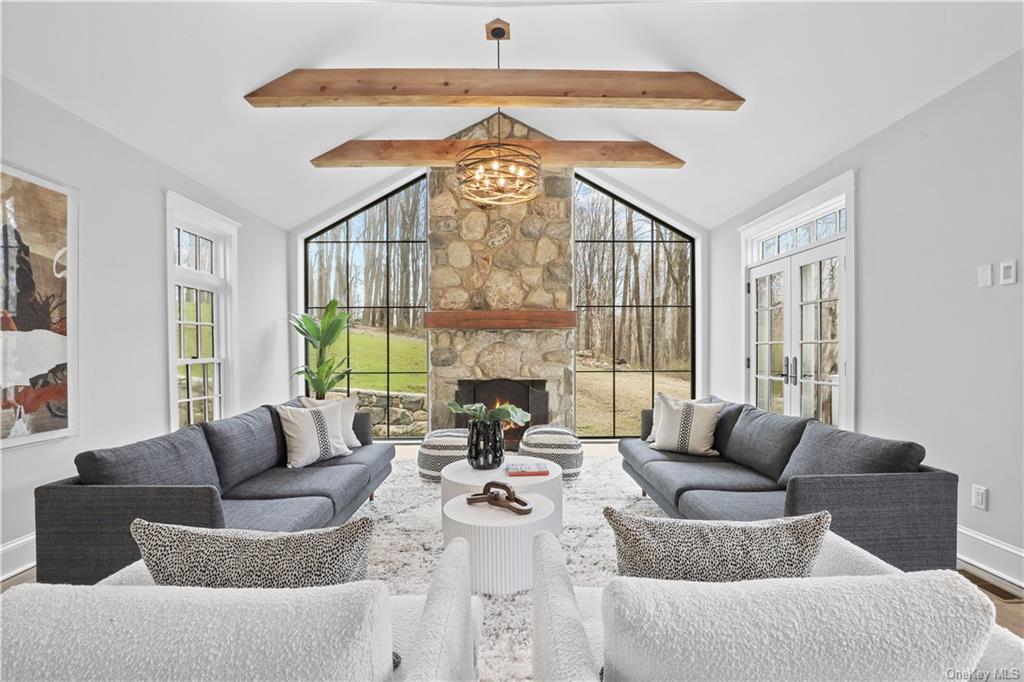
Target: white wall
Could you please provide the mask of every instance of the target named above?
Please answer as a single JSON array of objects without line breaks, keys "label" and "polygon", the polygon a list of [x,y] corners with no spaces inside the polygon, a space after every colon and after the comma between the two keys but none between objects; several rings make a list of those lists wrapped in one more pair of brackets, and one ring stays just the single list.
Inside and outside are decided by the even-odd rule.
[{"label": "white wall", "polygon": [[[1020,51],[711,231],[711,391],[725,397],[742,398],[744,385],[740,323],[740,242],[737,228],[851,168],[856,172],[858,324],[857,335],[858,430],[873,435],[907,438],[921,442],[927,449],[926,463],[959,474],[959,550],[964,558],[1024,585],[1024,534],[1022,416],[1022,327],[1023,285],[977,289],[977,265],[1022,259],[1022,163],[1022,55]],[[971,483],[990,487],[990,511],[979,511],[970,507]]]},{"label": "white wall", "polygon": [[90,448],[118,445],[168,432],[168,386],[164,192],[169,188],[241,223],[238,232],[239,290],[240,410],[288,397],[286,233],[161,163],[6,78],[2,82],[2,160],[79,188],[79,435],[73,438],[4,450],[0,457],[2,569],[4,577],[34,561],[33,488],[39,484],[75,474],[74,455]]}]

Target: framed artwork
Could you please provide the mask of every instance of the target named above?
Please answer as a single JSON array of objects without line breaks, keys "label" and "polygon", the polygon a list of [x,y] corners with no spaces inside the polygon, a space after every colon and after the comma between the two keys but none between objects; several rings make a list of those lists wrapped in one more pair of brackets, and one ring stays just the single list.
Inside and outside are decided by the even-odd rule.
[{"label": "framed artwork", "polygon": [[0,168],[0,211],[3,223],[0,239],[0,262],[2,289],[0,300],[0,444],[4,449],[74,435],[77,429],[77,220],[77,190],[3,162]]}]

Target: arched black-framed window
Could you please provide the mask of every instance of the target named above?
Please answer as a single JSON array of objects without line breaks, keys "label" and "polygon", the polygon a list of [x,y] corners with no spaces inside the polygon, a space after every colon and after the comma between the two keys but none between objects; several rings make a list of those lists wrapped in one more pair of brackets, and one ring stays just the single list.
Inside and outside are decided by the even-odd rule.
[{"label": "arched black-framed window", "polygon": [[656,392],[679,398],[694,398],[695,344],[695,324],[693,311],[695,274],[694,243],[692,237],[580,176],[576,176],[574,190],[574,219],[577,321],[575,377],[576,430],[581,437],[626,437],[640,434],[640,409],[651,408]]},{"label": "arched black-framed window", "polygon": [[372,414],[375,436],[391,438],[418,438],[426,433],[427,355],[427,334],[422,322],[426,301],[427,180],[422,176],[305,239],[305,309],[314,315],[335,298],[350,314],[350,328],[333,353],[339,357],[347,357],[352,372],[337,394],[359,395],[359,410]]}]

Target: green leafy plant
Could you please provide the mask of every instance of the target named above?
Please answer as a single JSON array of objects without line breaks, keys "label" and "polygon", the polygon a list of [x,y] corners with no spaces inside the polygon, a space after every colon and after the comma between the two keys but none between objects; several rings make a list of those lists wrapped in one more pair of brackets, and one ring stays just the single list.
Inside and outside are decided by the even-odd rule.
[{"label": "green leafy plant", "polygon": [[303,377],[316,399],[324,399],[327,393],[342,383],[351,370],[345,367],[348,357],[339,359],[328,356],[328,350],[339,339],[349,323],[349,313],[345,311],[338,311],[338,301],[332,299],[327,305],[319,320],[308,314],[291,314],[290,324],[304,339],[308,345],[307,364],[295,371],[296,375]]},{"label": "green leafy plant", "polygon": [[531,418],[530,413],[510,403],[501,403],[490,409],[482,403],[463,405],[455,401],[451,401],[447,403],[448,409],[454,414],[465,414],[480,422],[488,423],[505,422],[510,422],[518,426],[524,426]]}]

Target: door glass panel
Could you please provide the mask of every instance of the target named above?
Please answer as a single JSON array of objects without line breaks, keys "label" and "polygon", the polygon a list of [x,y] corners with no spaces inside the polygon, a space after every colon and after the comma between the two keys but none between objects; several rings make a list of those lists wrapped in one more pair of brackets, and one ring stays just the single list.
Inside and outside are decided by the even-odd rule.
[{"label": "door glass panel", "polygon": [[770,349],[770,344],[758,344],[757,349],[756,373],[760,375],[767,375],[770,371],[769,363]]},{"label": "door glass panel", "polygon": [[783,344],[771,344],[771,361],[770,374],[773,376],[782,376],[785,370],[784,363],[784,349]]},{"label": "door glass panel", "polygon": [[756,380],[757,392],[757,400],[756,405],[759,409],[768,410],[769,408],[769,381],[766,379],[759,379]]},{"label": "door glass panel", "polygon": [[820,261],[821,267],[821,300],[838,298],[838,283],[837,279],[838,273],[838,258],[833,257]]},{"label": "door glass panel", "polygon": [[819,264],[816,262],[801,266],[801,299],[803,302],[819,300]]},{"label": "door glass panel", "polygon": [[802,305],[801,339],[805,341],[811,341],[818,340],[818,304],[812,303]]},{"label": "door glass panel", "polygon": [[812,382],[800,382],[801,398],[801,416],[806,417],[815,417],[817,413],[817,385]]},{"label": "door glass panel", "polygon": [[838,379],[838,343],[822,343],[820,346],[820,362],[818,376],[818,381],[829,382],[836,382]]},{"label": "door glass panel", "polygon": [[783,414],[785,410],[784,401],[784,385],[782,381],[777,379],[771,379],[771,399],[769,411],[778,414]]},{"label": "door glass panel", "polygon": [[821,304],[821,338],[824,340],[834,340],[838,338],[838,301],[826,301]]},{"label": "door glass panel", "polygon": [[838,387],[828,384],[824,384],[819,387],[820,400],[819,403],[820,406],[817,418],[825,424],[837,424],[839,414],[838,397]]},{"label": "door glass panel", "polygon": [[763,277],[756,278],[756,304],[758,308],[764,308],[768,307],[768,297],[767,293],[768,281],[768,276]]},{"label": "door glass panel", "polygon": [[784,312],[782,307],[771,309],[771,341],[776,342],[780,342],[784,341],[785,322]]},{"label": "door glass panel", "polygon": [[770,276],[770,283],[771,305],[776,306],[782,305],[784,301],[784,286],[782,273],[775,273]]},{"label": "door glass panel", "polygon": [[803,343],[801,350],[801,379],[808,380],[814,380],[817,357],[817,344],[813,343]]},{"label": "door glass panel", "polygon": [[770,318],[770,313],[767,311],[759,311],[757,314],[757,341],[770,341],[770,328],[769,324]]}]

